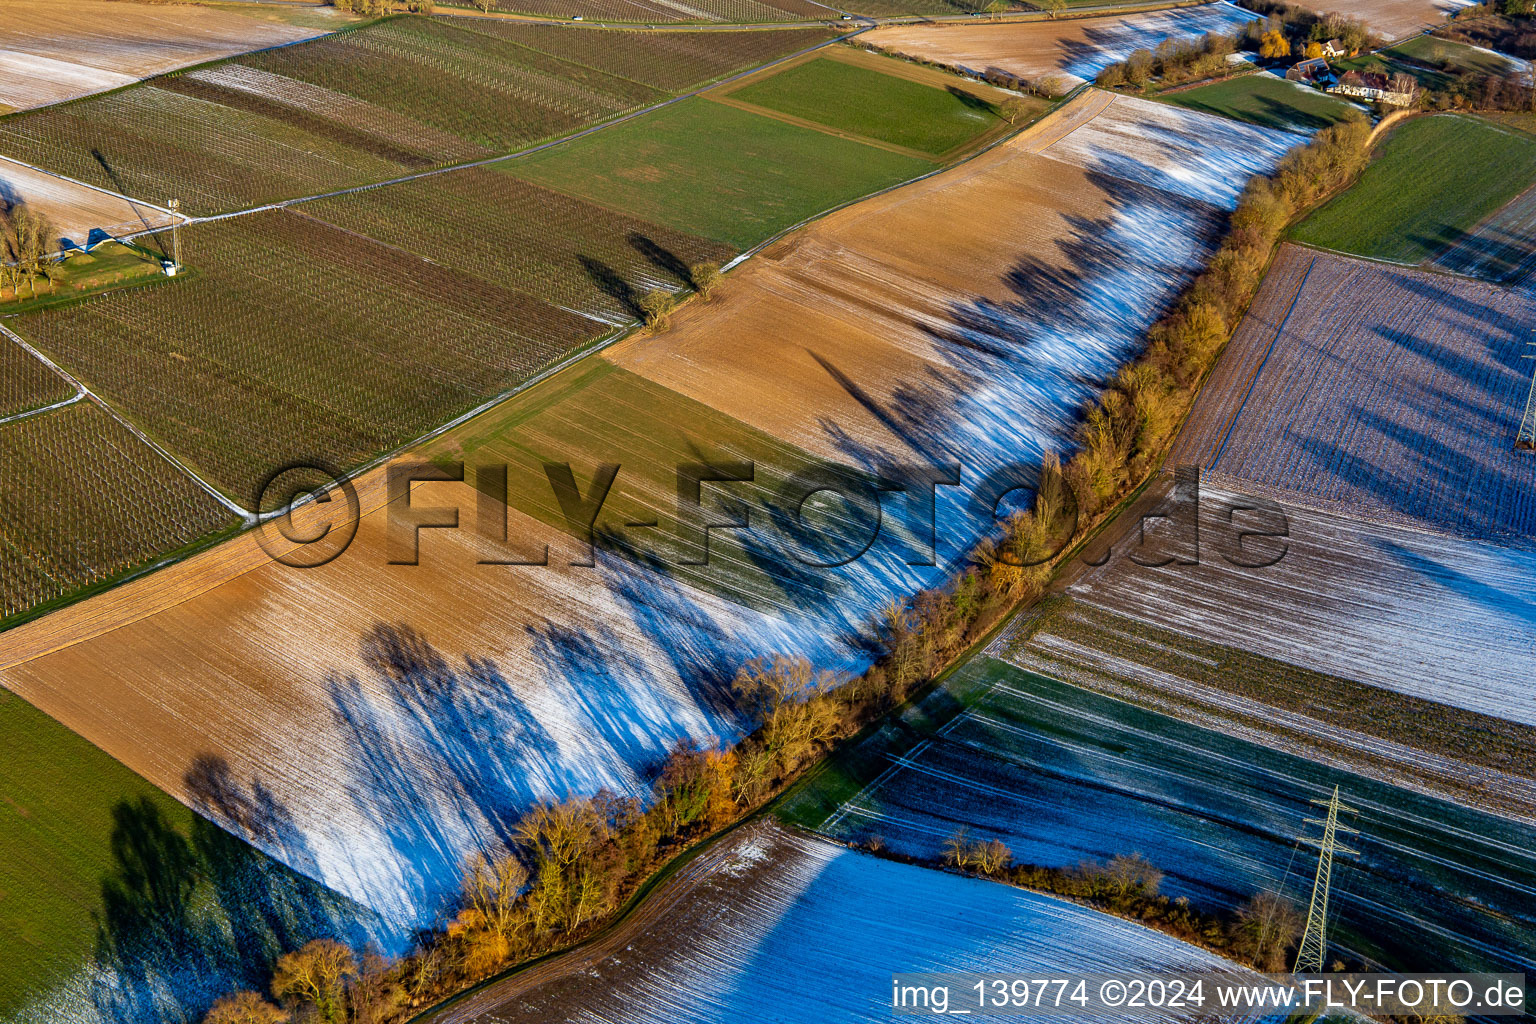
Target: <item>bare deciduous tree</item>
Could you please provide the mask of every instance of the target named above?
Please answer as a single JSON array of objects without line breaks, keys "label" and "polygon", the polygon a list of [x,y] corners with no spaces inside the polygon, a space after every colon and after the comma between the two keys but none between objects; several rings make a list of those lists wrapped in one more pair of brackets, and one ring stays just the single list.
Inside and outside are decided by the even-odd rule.
[{"label": "bare deciduous tree", "polygon": [[317,939],[279,959],[274,970],[272,989],[279,998],[295,1000],[314,1007],[320,1019],[328,1024],[343,1024],[346,1015],[344,981],[357,974],[357,965],[351,950],[333,939]]},{"label": "bare deciduous tree", "polygon": [[707,301],[722,280],[722,273],[718,264],[713,262],[700,262],[689,267],[689,274],[691,282],[701,298]]},{"label": "bare deciduous tree", "polygon": [[203,1024],[286,1024],[290,1019],[290,1014],[269,1002],[256,992],[242,991],[219,999],[203,1018]]}]

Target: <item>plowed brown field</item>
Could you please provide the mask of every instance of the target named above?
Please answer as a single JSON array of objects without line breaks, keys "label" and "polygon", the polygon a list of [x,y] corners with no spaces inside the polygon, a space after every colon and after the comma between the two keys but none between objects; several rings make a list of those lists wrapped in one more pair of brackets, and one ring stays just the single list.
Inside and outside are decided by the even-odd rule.
[{"label": "plowed brown field", "polygon": [[770,247],[731,275],[716,302],[689,307],[665,335],[632,337],[608,351],[611,361],[825,457],[866,466],[885,460],[908,461],[944,454],[952,439],[939,436],[956,402],[980,391],[990,368],[1020,354],[1027,333],[1047,321],[1045,302],[1060,303],[1060,317],[1090,316],[1092,278],[1118,255],[1105,250],[1104,230],[1126,209],[1165,201],[1156,191],[1041,155],[1107,110],[1109,95],[1091,90],[1029,131],[952,171],[840,211]]},{"label": "plowed brown field", "polygon": [[1201,36],[1208,32],[1227,33],[1243,22],[1258,17],[1222,2],[1175,10],[1046,21],[953,24],[949,23],[905,24],[877,28],[859,38],[861,42],[892,52],[962,66],[980,73],[995,67],[1034,81],[1054,76],[1069,84],[1091,79],[1105,66],[1123,58],[1136,48],[1153,48],[1166,38]]},{"label": "plowed brown field", "polygon": [[[47,104],[125,85],[138,79],[188,65],[321,35],[323,30],[299,28],[198,5],[127,4],[105,0],[0,0],[0,105],[18,109]],[[337,17],[338,28],[350,19]]]},{"label": "plowed brown field", "polygon": [[59,239],[84,246],[95,228],[113,235],[164,226],[172,220],[167,212],[30,168],[0,156],[0,193],[14,202],[22,202],[47,215],[55,227]]}]

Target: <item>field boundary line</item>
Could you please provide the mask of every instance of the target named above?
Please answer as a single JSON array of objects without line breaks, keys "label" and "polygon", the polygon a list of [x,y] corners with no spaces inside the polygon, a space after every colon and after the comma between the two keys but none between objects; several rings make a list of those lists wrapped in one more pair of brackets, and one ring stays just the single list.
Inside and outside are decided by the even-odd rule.
[{"label": "field boundary line", "polygon": [[[787,227],[733,258],[722,266],[722,271],[728,271],[777,242],[814,222],[834,215],[856,205],[957,169],[976,160],[995,149],[1021,138],[1050,119],[1057,116],[1086,91],[1097,91],[1085,86],[1079,88],[1035,121],[1014,133],[1002,135],[952,164],[939,166],[921,175],[851,200],[807,217],[801,221]],[[1101,111],[1096,111],[1089,119]]]},{"label": "field boundary line", "polygon": [[853,141],[875,148],[927,162],[937,162],[939,155],[926,153],[841,129],[835,128],[768,108],[755,105],[728,94],[704,97],[707,101],[747,112],[796,127],[817,132],[848,141]]},{"label": "field boundary line", "polygon": [[2,426],[70,406],[77,403],[86,397],[84,391],[79,391],[71,397],[46,406],[25,411],[0,418],[0,426]]},{"label": "field boundary line", "polygon": [[933,743],[931,739],[926,739],[903,755],[891,756],[891,765],[842,803],[836,812],[822,822],[820,829],[825,829],[840,823],[853,809],[854,804],[909,764],[910,759],[920,754]]},{"label": "field boundary line", "polygon": [[[247,208],[201,217],[186,218],[182,223],[190,225],[215,222],[319,200],[344,196],[387,186],[401,184],[447,173],[519,159],[587,136],[696,97],[746,77],[833,45],[869,30],[870,26],[863,27],[724,78],[710,82],[691,90],[582,128],[574,132],[511,152],[409,173],[392,178],[304,196],[270,202]],[[148,231],[122,237],[135,239]]]},{"label": "field boundary line", "polygon": [[234,502],[155,441],[77,379],[4,324],[0,322],[0,331],[77,388],[82,393],[76,398],[87,397],[116,421],[193,481],[227,509],[239,516],[248,526],[256,523],[260,517]]},{"label": "field boundary line", "polygon": [[1253,392],[1258,378],[1268,361],[1294,312],[1317,261],[1317,254],[1309,256],[1308,266],[1300,281],[1284,316],[1278,325],[1261,359],[1250,377],[1242,399],[1232,414],[1221,434],[1216,450],[1207,467],[1214,470],[1224,454],[1230,435]]}]

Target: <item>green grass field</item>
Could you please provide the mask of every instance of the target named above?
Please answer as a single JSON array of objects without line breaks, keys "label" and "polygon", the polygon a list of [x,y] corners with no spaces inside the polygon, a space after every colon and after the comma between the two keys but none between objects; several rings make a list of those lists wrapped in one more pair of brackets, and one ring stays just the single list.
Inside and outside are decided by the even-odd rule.
[{"label": "green grass field", "polygon": [[507,173],[688,232],[747,248],[818,212],[930,171],[934,164],[695,97],[551,149],[495,166]]},{"label": "green grass field", "polygon": [[1454,70],[1465,70],[1485,75],[1501,75],[1510,73],[1512,68],[1509,62],[1498,54],[1460,42],[1420,34],[1383,52],[1390,55],[1437,67],[1447,66]]},{"label": "green grass field", "polygon": [[1279,129],[1313,131],[1342,120],[1354,107],[1339,99],[1316,90],[1265,74],[1251,74],[1245,76],[1160,97],[1166,102],[1186,108]]},{"label": "green grass field", "polygon": [[990,103],[964,90],[933,87],[822,56],[753,82],[731,93],[732,98],[836,129],[934,155],[943,154],[1002,124]]},{"label": "green grass field", "polygon": [[1405,263],[1419,263],[1452,242],[1529,185],[1536,174],[1536,140],[1472,118],[1450,114],[1410,120],[1394,130],[1356,184],[1294,228],[1291,236],[1297,241],[1364,256]]},{"label": "green grass field", "polygon": [[0,961],[0,1019],[10,1020],[24,1002],[62,983],[90,962],[122,965],[123,998],[144,996],[151,981],[180,971],[187,975],[170,987],[189,1000],[205,998],[187,988],[219,987],[247,977],[258,981],[277,944],[287,945],[363,918],[361,910],[223,832],[18,697],[0,690],[0,748],[5,750],[4,790],[0,794],[0,931],[7,943]]},{"label": "green grass field", "polygon": [[[609,550],[626,550],[666,574],[743,605],[765,610],[810,612],[837,599],[844,584],[825,573],[807,572],[789,553],[767,510],[780,508],[779,494],[790,474],[822,470],[853,476],[852,470],[838,469],[797,447],[600,358],[584,361],[451,431],[427,449],[426,456],[452,458],[473,465],[507,464],[510,506],[556,527],[566,524],[543,469],[543,463],[570,463],[582,488],[597,464],[618,463],[621,468],[595,527],[611,540]],[[751,531],[715,531],[706,550],[697,529],[678,530],[678,467],[692,462],[719,465],[740,461],[753,463],[752,481],[724,485],[721,493],[745,501],[750,509]],[[636,528],[630,524],[650,522],[657,526]]]}]

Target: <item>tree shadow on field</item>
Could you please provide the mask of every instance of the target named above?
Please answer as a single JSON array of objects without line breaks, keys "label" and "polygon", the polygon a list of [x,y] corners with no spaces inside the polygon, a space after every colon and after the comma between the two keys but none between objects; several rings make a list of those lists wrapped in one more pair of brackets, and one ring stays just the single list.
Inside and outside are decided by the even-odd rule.
[{"label": "tree shadow on field", "polygon": [[683,286],[693,286],[692,275],[687,263],[670,250],[660,245],[647,236],[638,232],[630,232],[626,237],[627,242],[654,267]]},{"label": "tree shadow on field", "polygon": [[[524,625],[530,644],[527,673],[512,681],[493,660],[468,654],[452,659],[409,624],[377,622],[359,639],[362,674],[332,673],[324,682],[344,741],[345,786],[363,818],[377,829],[387,858],[401,870],[402,901],[424,914],[446,910],[446,901],[457,889],[465,856],[476,850],[496,851],[510,845],[517,819],[536,802],[606,789],[637,794],[649,792],[645,769],[661,760],[675,740],[689,734],[707,740],[693,725],[734,718],[724,669],[699,656],[701,648],[722,661],[734,638],[722,635],[700,640],[697,623],[678,625],[683,608],[660,609],[639,631],[665,630],[685,688],[681,694],[639,651],[633,637],[594,617],[576,626],[545,620]],[[582,586],[602,586],[583,574]]]},{"label": "tree shadow on field", "polygon": [[632,319],[639,320],[644,318],[638,293],[615,269],[603,261],[584,255],[578,255],[577,260],[595,287],[604,295],[615,302],[622,313]]},{"label": "tree shadow on field", "polygon": [[[1335,276],[1298,299],[1297,309],[1310,315],[1292,318],[1286,343],[1301,374],[1317,364],[1333,375],[1330,389],[1315,399],[1309,412],[1276,429],[1260,419],[1239,419],[1232,436],[1247,450],[1242,473],[1264,484],[1291,486],[1331,500],[1357,503],[1459,535],[1529,546],[1536,531],[1536,460],[1513,449],[1530,387],[1533,363],[1523,359],[1536,317],[1536,299],[1482,285],[1371,265],[1349,264],[1348,294],[1370,301],[1365,316],[1356,321],[1354,309],[1331,298],[1341,285]],[[1292,386],[1288,379],[1274,378],[1269,389]],[[1285,364],[1275,364],[1270,375],[1285,373]]]},{"label": "tree shadow on field", "polygon": [[[1093,201],[1071,200],[1078,209],[1102,208],[1093,214],[1059,213],[1062,228],[1047,252],[1021,253],[998,277],[1004,297],[979,296],[951,301],[936,318],[923,309],[900,327],[926,337],[930,346],[923,378],[888,384],[889,399],[874,398],[870,390],[844,383],[843,388],[891,433],[927,459],[959,459],[970,481],[1007,463],[1035,463],[1047,448],[1067,457],[1083,407],[1105,387],[1120,364],[1142,344],[1145,333],[1193,276],[1210,251],[1223,219],[1215,208],[1111,174],[1089,171],[1084,178]],[[860,437],[828,418],[821,423],[828,440],[852,465],[867,466],[890,460],[897,453]]]},{"label": "tree shadow on field", "polygon": [[265,989],[276,957],[316,937],[335,937],[357,943],[378,930],[370,912],[259,851],[209,819],[219,816],[254,838],[280,835],[282,849],[301,850],[302,842],[289,817],[266,791],[244,792],[220,757],[201,756],[186,776],[192,803],[200,813],[191,815],[190,828],[167,817],[160,805],[147,798],[121,802],[113,808],[112,870],[101,882],[101,910],[97,916],[96,964],[99,976],[92,979],[91,1001],[103,1019],[123,1022],[197,1020],[216,998],[238,988]]},{"label": "tree shadow on field", "polygon": [[1470,232],[1457,231],[1453,234],[1443,231],[1433,236],[1413,235],[1409,240],[1435,254],[1433,263],[1459,273],[1471,275],[1496,283],[1510,285],[1518,284],[1529,275],[1536,264],[1536,240],[1528,234],[1493,223],[1487,223]]},{"label": "tree shadow on field", "polygon": [[995,114],[997,109],[992,103],[966,90],[954,85],[946,86],[948,93],[969,109],[983,113]]},{"label": "tree shadow on field", "polygon": [[[134,194],[128,187],[119,174],[99,148],[92,148],[91,154],[116,191],[123,196],[130,196]],[[134,213],[144,230],[153,241],[155,248],[163,254],[170,251],[161,235],[161,231],[151,227],[138,204],[130,203]]]}]

